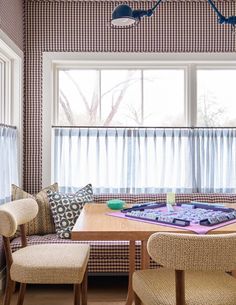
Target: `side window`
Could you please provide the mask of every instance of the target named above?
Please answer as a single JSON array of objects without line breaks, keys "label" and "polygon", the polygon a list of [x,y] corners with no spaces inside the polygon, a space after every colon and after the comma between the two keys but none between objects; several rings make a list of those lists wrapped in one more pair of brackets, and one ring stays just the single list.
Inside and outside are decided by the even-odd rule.
[{"label": "side window", "polygon": [[23,53],[12,42],[9,38],[2,34],[0,38],[0,152],[1,156],[0,161],[0,204],[9,201],[11,198],[11,184],[21,184],[21,177],[20,167],[21,161],[21,116],[22,86],[22,67]]}]

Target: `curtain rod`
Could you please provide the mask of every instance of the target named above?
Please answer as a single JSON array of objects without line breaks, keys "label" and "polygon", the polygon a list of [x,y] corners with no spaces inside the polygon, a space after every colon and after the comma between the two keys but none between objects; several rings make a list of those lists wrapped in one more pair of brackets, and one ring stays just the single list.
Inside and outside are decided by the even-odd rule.
[{"label": "curtain rod", "polygon": [[191,126],[187,127],[188,126],[182,127],[184,126],[179,127],[175,127],[165,126],[166,127],[160,126],[155,127],[147,126],[59,126],[53,125],[50,127],[55,128],[73,128],[77,129],[81,128],[94,129],[92,128],[106,129],[110,128],[121,129],[159,129],[204,129],[236,129],[236,125],[235,127],[203,127],[199,126],[195,127]]},{"label": "curtain rod", "polygon": [[17,129],[17,127],[12,125],[8,125],[6,124],[0,123],[0,127],[10,128],[15,129]]}]

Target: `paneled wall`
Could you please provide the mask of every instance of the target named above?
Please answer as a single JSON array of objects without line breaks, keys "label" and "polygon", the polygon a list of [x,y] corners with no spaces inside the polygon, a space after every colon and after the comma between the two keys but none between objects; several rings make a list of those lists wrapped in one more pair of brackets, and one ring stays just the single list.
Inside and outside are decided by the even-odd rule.
[{"label": "paneled wall", "polygon": [[23,33],[23,29],[24,9],[24,5],[23,0],[0,0],[0,29],[4,31],[13,42],[22,50],[23,50],[23,40],[24,42]]},{"label": "paneled wall", "polygon": [[[207,2],[202,0],[167,0],[161,4],[153,17],[144,19],[139,26],[130,30],[117,31],[112,29],[108,26],[112,11],[119,2],[110,0],[97,1],[27,0],[25,8],[25,37],[26,41],[25,58],[25,93],[24,116],[24,188],[30,192],[36,192],[41,188],[42,172],[42,53],[44,52],[153,52],[236,52],[236,35],[232,35],[230,26],[218,24],[214,13]],[[235,0],[217,0],[217,7],[227,16],[235,14]],[[134,8],[148,9],[156,2],[134,1],[128,3]]]}]

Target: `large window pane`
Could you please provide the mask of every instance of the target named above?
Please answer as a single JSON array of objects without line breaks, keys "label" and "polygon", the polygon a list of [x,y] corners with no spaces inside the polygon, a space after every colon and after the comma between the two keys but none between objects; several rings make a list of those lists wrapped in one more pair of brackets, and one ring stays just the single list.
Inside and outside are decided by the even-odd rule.
[{"label": "large window pane", "polygon": [[219,127],[224,126],[232,127],[230,126],[236,126],[236,90],[235,86],[236,74],[236,70],[217,69],[211,70],[207,70],[201,69],[197,71],[197,109],[198,107],[197,116],[197,125],[200,126],[210,126],[208,127],[217,126]]},{"label": "large window pane", "polygon": [[58,114],[54,123],[61,125],[84,126],[154,126],[185,126],[185,111],[184,107],[185,103],[185,93],[184,69],[157,69],[153,70],[111,69],[98,70],[94,69],[87,70],[81,69],[60,69],[58,77],[59,81],[57,94],[58,98]]},{"label": "large window pane", "polygon": [[149,126],[185,126],[184,105],[184,94],[185,90],[184,85],[184,70],[179,69],[179,70],[166,69],[164,70],[144,70],[143,74],[144,84],[144,125]]},{"label": "large window pane", "polygon": [[58,115],[58,125],[84,125],[88,126],[100,124],[99,119],[99,75],[99,71],[95,70],[83,70],[72,69],[68,70],[59,70],[59,92],[58,96],[59,100]]},{"label": "large window pane", "polygon": [[104,126],[137,126],[142,125],[141,98],[141,71],[133,70],[101,70],[101,119]]}]

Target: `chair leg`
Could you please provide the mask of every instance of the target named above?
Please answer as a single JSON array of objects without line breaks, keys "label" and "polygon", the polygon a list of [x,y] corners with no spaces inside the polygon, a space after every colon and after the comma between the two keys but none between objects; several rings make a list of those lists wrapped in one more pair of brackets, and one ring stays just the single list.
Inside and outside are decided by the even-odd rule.
[{"label": "chair leg", "polygon": [[5,293],[3,301],[3,305],[10,305],[11,299],[12,293],[13,295],[13,290],[15,286],[15,282],[10,279],[10,274],[9,276],[8,274],[7,279],[5,290]]},{"label": "chair leg", "polygon": [[17,286],[16,288],[16,282],[13,282],[13,286],[12,291],[13,295],[15,293],[17,289],[16,290]]},{"label": "chair leg", "polygon": [[142,303],[140,299],[136,293],[134,291],[134,299],[135,305],[141,305]]},{"label": "chair leg", "polygon": [[80,305],[80,296],[81,284],[74,284],[74,305]]},{"label": "chair leg", "polygon": [[88,278],[88,268],[86,268],[86,269],[83,280],[81,284],[81,295],[82,305],[87,305],[87,294]]},{"label": "chair leg", "polygon": [[23,305],[25,293],[26,287],[26,283],[20,283],[20,288],[18,296],[17,305]]}]

